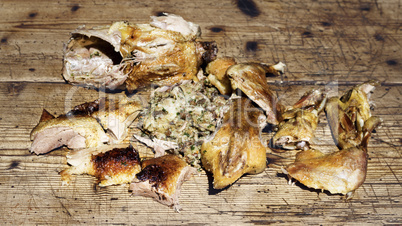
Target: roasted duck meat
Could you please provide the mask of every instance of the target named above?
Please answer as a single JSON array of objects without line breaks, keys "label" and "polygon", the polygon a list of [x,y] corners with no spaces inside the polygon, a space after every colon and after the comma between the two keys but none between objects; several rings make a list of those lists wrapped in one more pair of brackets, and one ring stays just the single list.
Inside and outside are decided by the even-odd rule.
[{"label": "roasted duck meat", "polygon": [[266,113],[267,118],[267,122],[276,125],[281,121],[281,111],[283,110],[283,106],[278,102],[277,98],[274,94],[270,89],[267,83],[266,74],[268,73],[278,75],[284,71],[285,64],[281,63],[274,65],[268,65],[256,63],[242,63],[231,66],[227,69],[226,73],[230,80],[233,90],[237,89],[237,88],[244,92],[247,96],[263,109]]},{"label": "roasted duck meat", "polygon": [[176,155],[165,155],[160,157],[146,160],[142,162],[142,171],[136,175],[136,177],[130,185],[130,189],[135,196],[140,196],[151,197],[163,204],[172,207],[177,211],[181,210],[179,203],[179,199],[182,183],[190,178],[196,171],[196,169],[186,164],[187,163]]},{"label": "roasted duck meat", "polygon": [[351,196],[352,192],[358,188],[365,180],[367,168],[367,153],[360,149],[355,147],[339,151],[329,154],[325,154],[317,150],[311,149],[297,153],[295,162],[287,167],[285,172],[292,178],[297,180],[308,187],[316,189],[327,190],[333,194],[338,193]]},{"label": "roasted duck meat", "polygon": [[282,113],[282,117],[283,121],[279,122],[278,129],[272,140],[274,146],[286,149],[300,149],[305,150],[309,149],[311,140],[317,127],[319,119],[319,114],[324,108],[327,99],[325,91],[321,89],[315,89],[304,94],[301,99]]},{"label": "roasted duck meat", "polygon": [[262,129],[266,124],[266,119],[263,112],[252,106],[251,101],[244,97],[231,99],[231,105],[229,110],[224,114],[223,123],[219,126],[214,134],[202,144],[201,151],[201,158],[202,164],[205,169],[213,174],[213,185],[215,189],[221,189],[233,183],[244,174],[256,174],[262,172],[266,167],[266,152],[268,148],[262,144],[260,135]]},{"label": "roasted duck meat", "polygon": [[232,93],[232,88],[231,83],[228,76],[227,76],[226,72],[229,67],[236,64],[236,63],[235,59],[228,57],[222,57],[224,58],[219,58],[209,63],[206,68],[206,73],[208,74],[208,78],[212,85],[213,85],[218,89],[221,94],[226,95],[231,95]]},{"label": "roasted duck meat", "polygon": [[66,145],[68,148],[75,149],[94,147],[101,145],[109,141],[109,138],[101,126],[96,119],[86,115],[76,115],[72,116],[62,115],[56,118],[44,109],[39,123],[31,132],[30,137],[33,142],[31,146],[30,151],[37,154],[45,154],[56,148]]},{"label": "roasted duck meat", "polygon": [[64,61],[63,76],[69,83],[111,89],[126,88],[130,91],[152,84],[163,85],[172,85],[183,80],[197,80],[196,76],[201,65],[215,59],[217,51],[216,43],[196,41],[200,34],[200,29],[198,25],[186,21],[181,17],[170,13],[159,17],[152,17],[150,24],[131,24],[127,22],[117,22],[112,25],[87,29],[83,26],[74,31],[70,40],[64,51]]},{"label": "roasted duck meat", "polygon": [[332,134],[337,146],[342,150],[351,146],[357,146],[361,144],[364,134],[363,126],[370,119],[371,115],[369,98],[370,98],[371,93],[379,83],[376,81],[369,81],[356,86],[340,98],[337,97],[333,97],[329,99],[325,109]]},{"label": "roasted duck meat", "polygon": [[371,115],[369,102],[367,97],[369,93],[374,87],[374,82],[369,82],[355,87],[340,98],[334,97],[329,100],[325,109],[330,126],[336,142],[340,150],[329,154],[325,154],[317,150],[312,149],[300,152],[296,156],[296,161],[287,167],[285,171],[291,178],[294,178],[309,187],[317,189],[328,190],[331,194],[340,193],[346,195],[347,199],[351,198],[358,187],[362,185],[366,177],[368,153],[367,149],[369,138],[373,130],[381,123],[381,119]]},{"label": "roasted duck meat", "polygon": [[132,181],[136,174],[141,171],[141,166],[139,154],[130,144],[120,144],[118,145],[110,145],[70,152],[67,156],[67,163],[71,165],[71,167],[60,172],[63,184],[69,184],[71,179],[72,175],[87,174],[94,176],[98,179],[99,186],[105,186],[129,183]]},{"label": "roasted duck meat", "polygon": [[102,126],[110,134],[113,139],[113,143],[118,143],[125,139],[127,135],[127,131],[128,127],[132,122],[138,115],[142,109],[142,106],[139,100],[130,99],[125,96],[121,96],[115,99],[107,98],[101,98],[94,101],[85,103],[74,107],[72,110],[67,113],[67,116],[82,115],[87,115],[95,118]]}]

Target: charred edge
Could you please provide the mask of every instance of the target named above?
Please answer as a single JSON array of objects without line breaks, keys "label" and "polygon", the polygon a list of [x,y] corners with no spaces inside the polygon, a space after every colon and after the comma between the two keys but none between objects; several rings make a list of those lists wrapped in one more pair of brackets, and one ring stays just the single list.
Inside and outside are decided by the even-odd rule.
[{"label": "charred edge", "polygon": [[258,43],[254,41],[250,41],[246,43],[246,51],[250,52],[254,52],[257,51],[258,47]]},{"label": "charred edge", "polygon": [[46,121],[56,118],[45,109],[43,109],[42,114],[40,120],[40,122]]},{"label": "charred edge", "polygon": [[206,67],[207,64],[211,62],[217,58],[218,48],[216,42],[212,41],[214,42],[203,42],[201,43],[203,48],[205,51],[202,55],[203,65],[202,63],[201,67]]},{"label": "charred edge", "polygon": [[94,112],[99,111],[99,106],[101,101],[105,102],[104,99],[99,99],[92,102],[87,102],[83,104],[76,106],[70,111],[66,114],[67,116],[80,115],[92,115]]},{"label": "charred edge", "polygon": [[79,8],[80,10],[80,6],[79,5],[75,5],[71,7],[71,12],[76,12]]},{"label": "charred edge", "polygon": [[102,176],[104,172],[110,171],[117,172],[121,170],[127,169],[136,164],[140,164],[140,160],[138,152],[131,146],[125,148],[116,148],[104,153],[99,154],[95,156],[92,156],[92,162],[94,163],[97,173]]},{"label": "charred edge", "polygon": [[150,183],[153,183],[152,187],[158,188],[158,185],[162,183],[162,182],[166,180],[166,174],[162,167],[158,165],[152,164],[154,165],[149,165],[144,168],[141,172],[136,175],[137,179],[138,179],[143,182],[149,180]]},{"label": "charred edge", "polygon": [[260,15],[261,13],[257,6],[253,0],[237,0],[237,6],[240,10],[241,12],[250,17],[256,17]]}]

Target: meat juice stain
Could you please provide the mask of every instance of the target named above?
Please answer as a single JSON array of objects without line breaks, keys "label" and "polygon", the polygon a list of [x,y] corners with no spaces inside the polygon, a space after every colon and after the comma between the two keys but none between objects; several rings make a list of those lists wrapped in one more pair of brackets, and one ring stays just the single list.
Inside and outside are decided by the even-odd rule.
[{"label": "meat juice stain", "polygon": [[360,6],[360,10],[363,11],[370,11],[371,10],[371,6],[368,4],[364,4]]},{"label": "meat juice stain", "polygon": [[314,37],[313,33],[309,32],[310,31],[306,31],[302,33],[302,36],[308,38]]},{"label": "meat juice stain", "polygon": [[75,12],[81,7],[79,5],[75,5],[71,7],[71,11],[74,12]]},{"label": "meat juice stain", "polygon": [[256,17],[260,15],[261,13],[257,6],[253,0],[237,0],[237,6],[240,10],[241,12],[250,17]]},{"label": "meat juice stain", "polygon": [[384,41],[385,39],[381,34],[377,33],[374,35],[374,38],[378,41]]},{"label": "meat juice stain", "polygon": [[20,163],[19,161],[12,161],[12,162],[9,167],[8,170],[13,169],[18,167]]},{"label": "meat juice stain", "polygon": [[20,83],[12,83],[7,85],[7,88],[9,95],[14,96],[14,95],[17,96],[19,95],[21,91],[25,88],[26,84]]},{"label": "meat juice stain", "polygon": [[328,27],[332,25],[330,22],[323,21],[325,22],[321,22],[322,26]]},{"label": "meat juice stain", "polygon": [[211,31],[215,33],[218,33],[223,31],[224,29],[220,27],[214,27],[210,28]]},{"label": "meat juice stain", "polygon": [[31,14],[30,12],[29,17],[32,18],[36,17],[38,13],[34,12],[32,13]]},{"label": "meat juice stain", "polygon": [[398,64],[399,63],[395,60],[388,60],[386,61],[387,65],[393,66]]},{"label": "meat juice stain", "polygon": [[258,43],[254,41],[250,41],[246,43],[246,51],[250,52],[254,52],[257,51],[258,47]]}]

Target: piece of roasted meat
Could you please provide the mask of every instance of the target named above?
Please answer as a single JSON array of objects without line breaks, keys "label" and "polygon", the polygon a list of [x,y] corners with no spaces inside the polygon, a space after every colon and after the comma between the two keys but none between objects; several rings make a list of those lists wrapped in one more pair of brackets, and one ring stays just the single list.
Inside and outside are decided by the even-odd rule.
[{"label": "piece of roasted meat", "polygon": [[44,154],[64,145],[71,149],[79,149],[99,146],[109,141],[110,139],[105,132],[101,125],[97,121],[96,119],[87,115],[62,115],[56,118],[44,109],[40,121],[38,125],[33,128],[30,135],[31,140],[33,141],[31,146],[30,151],[37,154]]},{"label": "piece of roasted meat", "polygon": [[369,100],[371,93],[379,83],[376,81],[369,81],[356,86],[340,98],[337,97],[333,97],[328,100],[325,110],[332,134],[336,144],[341,150],[353,146],[357,146],[361,144],[364,136],[364,126],[366,122],[371,122],[368,120],[372,117],[370,109],[370,102]]},{"label": "piece of roasted meat", "polygon": [[159,157],[142,161],[142,171],[136,175],[136,177],[130,185],[130,189],[133,195],[138,196],[152,197],[157,201],[165,205],[172,207],[177,211],[181,210],[179,203],[179,198],[181,190],[181,186],[183,182],[191,178],[192,174],[196,172],[196,169],[190,166],[183,160],[179,157],[175,155],[166,155]]},{"label": "piece of roasted meat", "polygon": [[304,94],[301,99],[292,106],[286,109],[282,114],[283,121],[279,123],[277,132],[272,139],[273,145],[284,149],[298,149],[305,150],[309,149],[311,141],[313,137],[319,121],[319,114],[324,108],[327,99],[325,90],[320,89],[315,89]]},{"label": "piece of roasted meat", "polygon": [[106,186],[122,184],[131,182],[137,173],[141,172],[141,166],[139,154],[130,144],[119,144],[117,145],[106,145],[95,148],[85,149],[70,152],[67,156],[67,163],[72,166],[60,172],[63,184],[69,184],[71,179],[72,175],[86,174],[94,176],[97,178],[99,186]]},{"label": "piece of roasted meat", "polygon": [[312,149],[300,152],[296,156],[296,161],[287,167],[285,171],[290,177],[296,179],[306,186],[317,189],[326,190],[333,194],[338,193],[345,194],[348,200],[353,196],[355,190],[362,185],[366,178],[368,154],[367,149],[369,138],[372,132],[381,122],[380,118],[371,115],[370,110],[370,105],[368,99],[369,94],[374,87],[375,83],[369,82],[353,88],[340,98],[336,97],[331,98],[328,102],[325,109],[333,136],[340,150],[329,154],[325,154],[317,150]]},{"label": "piece of roasted meat", "polygon": [[267,118],[267,122],[276,125],[281,121],[281,111],[283,110],[283,106],[279,103],[277,98],[271,90],[267,82],[266,74],[271,74],[278,75],[284,71],[285,64],[281,63],[274,65],[267,65],[259,63],[241,63],[230,66],[227,70],[226,73],[231,82],[232,89],[234,90],[238,88],[242,91],[252,100],[264,110],[266,114]]},{"label": "piece of roasted meat", "polygon": [[231,99],[230,109],[224,114],[223,123],[217,129],[215,133],[210,136],[202,145],[201,150],[201,158],[202,164],[205,169],[213,174],[213,187],[216,189],[222,189],[232,184],[244,174],[256,174],[262,172],[266,167],[266,153],[268,148],[263,144],[260,137],[262,128],[266,125],[266,119],[262,111],[252,106],[251,100],[244,97],[235,97]]},{"label": "piece of roasted meat", "polygon": [[231,66],[236,64],[236,62],[234,58],[228,57],[222,57],[224,58],[219,58],[209,63],[206,68],[206,72],[208,75],[208,79],[212,85],[213,85],[218,89],[221,94],[230,96],[233,92],[231,83],[227,74],[226,73],[227,69]]},{"label": "piece of roasted meat", "polygon": [[94,101],[85,103],[74,107],[72,110],[67,113],[67,116],[82,115],[87,115],[93,117],[98,120],[98,121],[107,132],[111,135],[113,143],[118,143],[125,139],[127,135],[127,131],[129,126],[138,115],[143,108],[140,101],[132,98],[128,98],[124,95],[118,96],[117,94],[114,99],[109,97],[100,98]]},{"label": "piece of roasted meat", "polygon": [[96,147],[106,143],[120,143],[126,138],[128,127],[136,117],[142,108],[142,106],[139,100],[130,99],[125,96],[116,96],[116,99],[106,98],[102,98],[76,106],[69,112],[56,118],[45,110],[43,110],[42,116],[38,125],[31,131],[31,140],[33,140],[31,151],[37,154],[44,154],[64,145],[71,149],[76,149]]},{"label": "piece of roasted meat", "polygon": [[181,17],[170,13],[159,17],[152,17],[152,21],[148,24],[133,24],[126,22],[116,22],[109,26],[97,27],[88,29],[83,26],[74,31],[64,50],[64,58],[63,77],[70,83],[109,89],[126,88],[130,91],[152,84],[161,85],[172,85],[183,80],[197,80],[196,76],[201,66],[215,59],[217,51],[216,43],[196,41],[200,34],[200,29],[198,25],[186,21]]}]

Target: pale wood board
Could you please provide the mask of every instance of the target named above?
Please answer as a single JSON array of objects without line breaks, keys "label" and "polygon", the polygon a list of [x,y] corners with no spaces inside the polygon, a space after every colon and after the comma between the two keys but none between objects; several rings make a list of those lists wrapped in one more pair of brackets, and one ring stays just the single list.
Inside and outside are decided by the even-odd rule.
[{"label": "pale wood board", "polygon": [[[0,3],[0,141],[0,224],[162,224],[283,224],[287,225],[302,224],[326,225],[361,224],[402,224],[402,144],[401,71],[402,67],[401,48],[401,20],[402,10],[400,1],[274,1],[147,1],[15,1],[5,0]],[[381,117],[385,122],[372,136],[369,146],[369,162],[366,182],[356,191],[355,197],[347,203],[341,196],[312,190],[298,184],[290,186],[279,168],[292,162],[296,152],[272,152],[268,155],[269,165],[262,174],[244,176],[231,187],[215,194],[210,187],[210,180],[204,172],[184,184],[180,200],[183,210],[179,213],[148,198],[130,196],[125,185],[105,188],[94,187],[95,179],[89,176],[77,176],[69,187],[62,187],[58,172],[67,167],[65,156],[67,150],[61,149],[39,157],[28,152],[30,144],[29,133],[37,123],[43,107],[56,115],[67,112],[69,106],[96,99],[103,95],[112,95],[66,84],[61,76],[63,44],[67,42],[70,32],[83,23],[89,26],[109,24],[113,21],[125,20],[141,23],[149,22],[149,16],[163,12],[176,13],[201,26],[203,40],[217,40],[221,55],[234,56],[239,62],[258,61],[269,63],[281,61],[288,64],[283,78],[269,78],[269,82],[282,101],[287,104],[293,103],[306,91],[312,88],[323,87],[329,88],[331,95],[340,94],[355,84],[371,79],[378,79],[383,85],[375,90],[372,99],[376,105],[373,114]],[[315,147],[324,150],[331,150],[335,148],[325,117],[322,113],[319,127],[316,132]],[[137,148],[144,154],[149,154],[150,150],[139,144]],[[150,90],[144,90],[138,94],[145,100]],[[263,136],[267,140],[271,137],[271,133]]]}]

